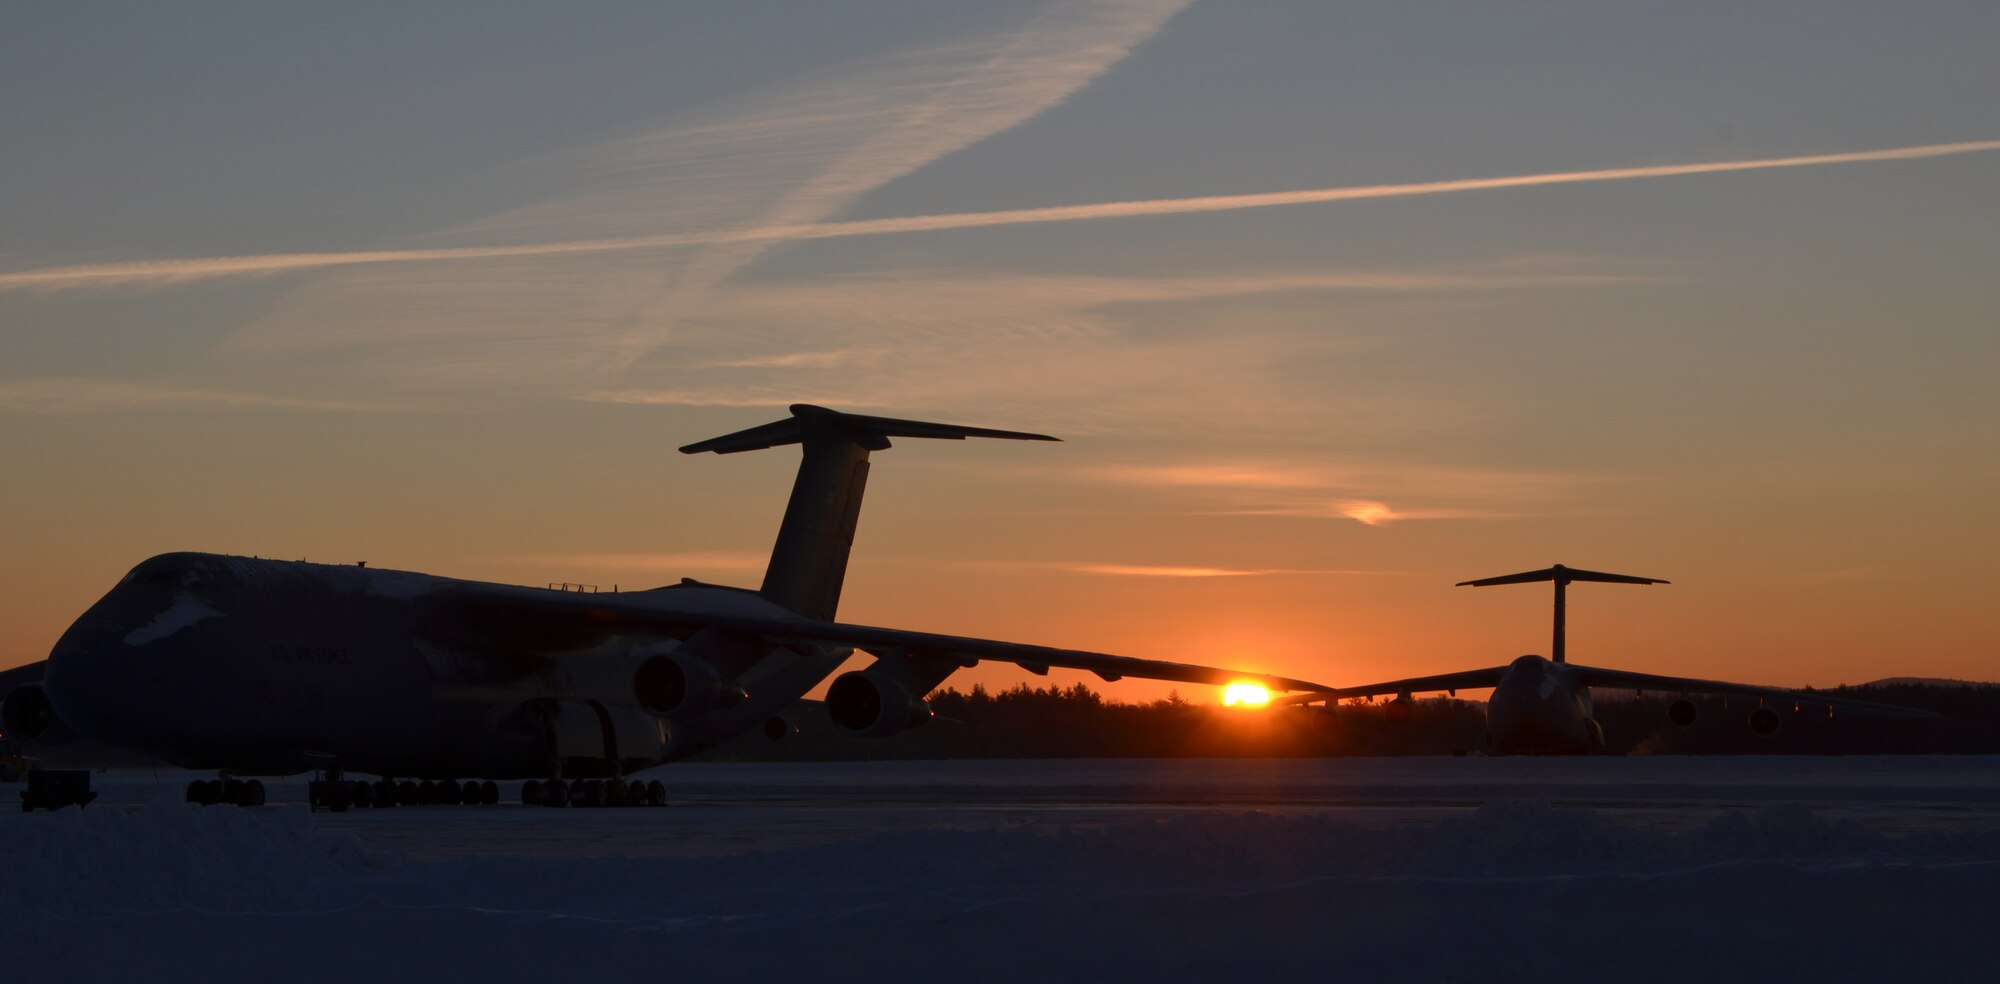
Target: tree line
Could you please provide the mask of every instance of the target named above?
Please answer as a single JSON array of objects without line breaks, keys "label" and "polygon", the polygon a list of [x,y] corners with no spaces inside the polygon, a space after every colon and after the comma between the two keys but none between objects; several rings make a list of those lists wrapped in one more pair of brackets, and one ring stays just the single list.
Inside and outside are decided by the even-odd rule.
[{"label": "tree line", "polygon": [[[1147,704],[1110,701],[1086,685],[1033,687],[1025,683],[994,692],[976,684],[968,692],[946,687],[927,698],[937,717],[929,723],[885,740],[843,736],[822,718],[805,717],[799,734],[777,742],[748,737],[708,754],[710,758],[737,760],[860,760],[972,758],[1309,757],[1473,754],[1485,750],[1484,704],[1443,697],[1416,699],[1406,722],[1391,721],[1384,702],[1344,702],[1333,710],[1281,707],[1246,709],[1191,702],[1176,694]],[[1753,701],[1697,698],[1698,720],[1683,728],[1668,721],[1669,696],[1626,697],[1600,693],[1595,709],[1610,754],[2000,754],[2000,686],[1900,685],[1829,690],[1841,696],[1936,711],[1944,717],[1935,721],[1881,718],[1843,711],[1829,717],[1823,708],[1781,708],[1783,727],[1769,738],[1754,736],[1746,724]]]}]

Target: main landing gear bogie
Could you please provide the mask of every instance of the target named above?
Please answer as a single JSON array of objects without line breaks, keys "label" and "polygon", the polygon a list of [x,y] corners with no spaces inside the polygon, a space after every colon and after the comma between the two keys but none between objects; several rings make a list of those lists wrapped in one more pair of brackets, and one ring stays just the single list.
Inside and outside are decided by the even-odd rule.
[{"label": "main landing gear bogie", "polygon": [[426,780],[418,781],[383,778],[374,782],[336,778],[314,779],[309,785],[309,799],[312,808],[340,812],[355,808],[383,809],[401,806],[460,805],[494,805],[500,801],[499,785],[491,780]]},{"label": "main landing gear bogie", "polygon": [[638,806],[658,807],[666,804],[665,784],[657,780],[646,782],[635,780],[576,780],[566,783],[558,778],[544,781],[530,780],[523,784],[521,798],[522,805],[551,807]]},{"label": "main landing gear bogie", "polygon": [[[330,770],[307,783],[310,809],[340,813],[353,809],[382,809],[404,806],[496,805],[500,800],[500,786],[493,780],[349,780]],[[579,779],[574,781],[552,780],[527,780],[520,791],[522,804],[554,807],[585,806],[665,806],[667,796],[661,781]],[[266,805],[266,788],[260,780],[240,780],[227,777],[190,781],[184,799],[190,804],[252,807]]]},{"label": "main landing gear bogie", "polygon": [[230,779],[195,780],[188,783],[185,794],[185,802],[205,806],[222,804],[249,807],[263,806],[266,801],[266,790],[261,781],[255,779],[245,780]]}]

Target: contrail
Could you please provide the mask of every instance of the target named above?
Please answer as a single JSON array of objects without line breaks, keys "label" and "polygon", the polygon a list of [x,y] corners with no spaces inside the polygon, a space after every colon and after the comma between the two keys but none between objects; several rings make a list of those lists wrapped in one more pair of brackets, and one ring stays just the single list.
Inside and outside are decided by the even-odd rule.
[{"label": "contrail", "polygon": [[1601,182],[1826,165],[1920,159],[2000,150],[2000,139],[1803,156],[1679,164],[1187,198],[1130,201],[835,222],[776,225],[709,232],[500,246],[280,254],[51,267],[0,275],[0,290],[65,287],[136,282],[162,284],[190,280],[362,264],[432,262],[642,250],[737,242],[806,240],[1144,216],[1176,215],[1344,201],[1404,197],[1535,186]]}]

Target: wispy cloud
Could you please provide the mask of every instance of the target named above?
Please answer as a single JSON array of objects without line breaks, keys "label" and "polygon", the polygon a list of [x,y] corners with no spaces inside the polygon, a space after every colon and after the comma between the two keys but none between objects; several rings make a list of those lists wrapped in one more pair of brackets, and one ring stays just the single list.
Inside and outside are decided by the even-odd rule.
[{"label": "wispy cloud", "polygon": [[[584,399],[624,403],[777,406],[801,400],[911,414],[966,407],[1078,436],[1090,433],[1149,433],[1171,418],[1184,437],[1190,428],[1234,432],[1294,418],[1301,406],[1352,408],[1339,416],[1375,429],[1422,427],[1464,398],[1405,383],[1388,392],[1348,388],[1336,393],[1285,369],[1382,344],[1364,334],[1336,330],[1341,308],[1320,305],[1319,323],[1294,327],[1239,324],[1230,332],[1161,329],[1171,320],[1186,321],[1189,302],[1242,299],[1283,293],[1402,297],[1513,290],[1582,289],[1659,282],[1655,276],[1568,257],[1533,257],[1483,264],[1404,269],[1368,268],[1170,276],[1106,276],[978,273],[960,270],[890,270],[867,276],[736,284],[710,307],[701,332],[689,332],[675,342],[674,359],[634,371],[625,384],[591,391]],[[1191,404],[1208,408],[1197,420],[1173,411]],[[842,349],[825,350],[828,338],[840,339]]]},{"label": "wispy cloud", "polygon": [[847,394],[816,395],[778,384],[768,384],[744,389],[654,389],[636,388],[601,390],[586,395],[585,399],[590,402],[643,406],[777,407],[794,403],[837,404],[852,406]]},{"label": "wispy cloud", "polygon": [[1342,515],[1367,525],[1374,526],[1407,517],[1381,502],[1362,500],[1356,500],[1340,503],[1337,507]]},{"label": "wispy cloud", "polygon": [[1346,575],[1360,572],[1328,570],[1284,569],[1261,569],[1105,564],[1076,564],[1065,568],[1077,573],[1116,576],[1194,578],[1287,575]]},{"label": "wispy cloud", "polygon": [[[1005,29],[932,43],[784,81],[633,137],[588,147],[534,165],[536,173],[575,173],[571,191],[425,238],[407,252],[420,262],[396,262],[397,249],[344,255],[345,267],[303,283],[230,339],[214,354],[218,368],[234,372],[297,373],[316,381],[338,378],[395,388],[552,398],[628,386],[624,371],[687,326],[710,328],[714,307],[735,293],[719,287],[786,238],[757,231],[819,225],[878,187],[1045,112],[1111,68],[1162,27],[1186,0],[1129,0],[1099,4],[1062,0]],[[145,265],[138,282],[201,272],[201,263],[170,268]],[[212,266],[218,273],[253,273],[254,259],[236,258]],[[460,262],[441,262],[466,243],[478,243]]]},{"label": "wispy cloud", "polygon": [[1375,575],[1389,572],[1369,570],[1273,568],[1122,564],[1060,561],[1042,562],[1016,561],[954,561],[953,566],[977,568],[991,570],[1023,570],[1103,576],[1153,578],[1214,578],[1280,576],[1330,576]]},{"label": "wispy cloud", "polygon": [[637,553],[571,553],[509,556],[499,559],[509,563],[527,564],[578,571],[625,572],[664,575],[673,575],[703,570],[752,571],[764,569],[768,561],[768,555],[734,551],[692,551],[687,552]]},{"label": "wispy cloud", "polygon": [[[385,404],[350,401],[284,397],[258,393],[167,383],[97,378],[62,378],[0,382],[0,412],[38,413],[118,412],[122,411],[215,408],[288,409],[353,412],[389,409]],[[398,404],[394,409],[412,409],[411,404]]]},{"label": "wispy cloud", "polygon": [[830,351],[800,352],[735,358],[716,363],[719,367],[728,368],[784,369],[799,368],[844,368],[871,361],[883,355],[879,350],[834,350]]},{"label": "wispy cloud", "polygon": [[[679,575],[697,571],[755,572],[766,568],[769,556],[748,551],[694,551],[651,553],[569,553],[506,556],[498,559],[510,563],[584,572],[619,572],[658,575]],[[1333,576],[1379,574],[1383,571],[1125,564],[1065,561],[973,561],[902,558],[883,562],[930,566],[992,570],[1051,572],[1085,575],[1154,578],[1202,578],[1262,576]]]},{"label": "wispy cloud", "polygon": [[[1371,526],[1381,526],[1408,520],[1477,519],[1503,518],[1511,514],[1499,511],[1463,508],[1396,508],[1382,502],[1369,500],[1350,500],[1333,504],[1325,510],[1325,514],[1335,514]],[[1301,515],[1298,511],[1281,509],[1278,514]],[[1308,512],[1304,515],[1321,515],[1321,512]]]},{"label": "wispy cloud", "polygon": [[1916,574],[1907,568],[1895,565],[1857,565],[1851,567],[1806,571],[1796,576],[1804,580],[1820,582],[1863,582],[1912,578]]},{"label": "wispy cloud", "polygon": [[[1787,157],[1700,162],[1244,194],[1127,201],[832,222],[778,221],[693,232],[570,240],[497,246],[472,246],[156,260],[54,267],[0,274],[0,289],[55,289],[93,285],[159,285],[206,278],[266,274],[358,264],[418,263],[758,244],[858,236],[900,234],[1024,224],[1202,213],[1580,183],[1593,183],[1762,170],[1921,159],[2000,150],[2000,139]],[[864,159],[877,166],[872,184],[852,178],[826,181],[766,211],[766,215],[830,213],[867,190],[976,140],[961,133],[941,142],[920,141],[894,163],[870,155]],[[1033,113],[1006,112],[993,122],[999,129],[1014,125]],[[1082,66],[1077,86],[1107,66]],[[1059,94],[1033,107],[1036,112],[1060,99]],[[749,261],[752,255],[729,265],[733,271]]]},{"label": "wispy cloud", "polygon": [[1226,514],[1348,519],[1374,527],[1413,520],[1490,519],[1523,515],[1551,506],[1594,479],[1574,475],[1391,462],[1336,466],[1285,460],[1125,464],[1084,468],[1081,473],[1090,479],[1153,489],[1182,490],[1194,495],[1197,511]]}]

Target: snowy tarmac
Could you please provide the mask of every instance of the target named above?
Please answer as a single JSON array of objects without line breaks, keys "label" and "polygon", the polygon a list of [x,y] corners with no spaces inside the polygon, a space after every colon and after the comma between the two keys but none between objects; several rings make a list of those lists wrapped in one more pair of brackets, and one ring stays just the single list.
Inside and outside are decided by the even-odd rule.
[{"label": "snowy tarmac", "polygon": [[1708,758],[1635,757],[1582,759],[1139,760],[677,765],[654,771],[673,795],[667,809],[548,809],[515,805],[306,812],[302,779],[271,783],[271,806],[250,810],[182,805],[186,773],[114,772],[94,777],[102,798],[86,811],[0,815],[0,980],[99,980],[146,972],[154,979],[414,980],[452,973],[501,980],[631,974],[698,980],[884,980],[1314,979],[1395,973],[1418,979],[1524,981],[1571,973],[1609,980],[2000,980],[1989,936],[2000,923],[2000,757]]}]

